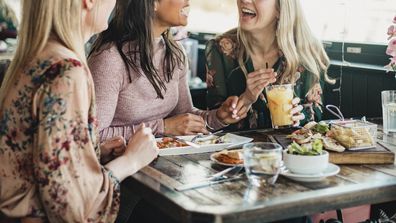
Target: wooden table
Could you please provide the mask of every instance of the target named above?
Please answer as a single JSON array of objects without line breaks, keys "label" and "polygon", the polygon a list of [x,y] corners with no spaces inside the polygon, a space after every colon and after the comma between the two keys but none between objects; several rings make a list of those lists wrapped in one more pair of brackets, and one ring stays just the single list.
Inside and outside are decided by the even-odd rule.
[{"label": "wooden table", "polygon": [[[281,176],[275,186],[270,186],[258,189],[249,185],[247,179],[215,185],[194,190],[180,192],[173,190],[177,186],[204,178],[225,168],[214,164],[209,159],[210,153],[189,155],[160,157],[152,164],[126,180],[125,183],[132,192],[138,194],[180,222],[265,222],[312,214],[324,211],[366,204],[378,203],[396,200],[396,165],[342,165],[340,173],[319,182],[309,183],[296,182]],[[273,130],[239,132],[238,134],[254,138],[255,141],[270,141],[269,135],[274,134]],[[389,146],[395,152],[396,146]]]}]

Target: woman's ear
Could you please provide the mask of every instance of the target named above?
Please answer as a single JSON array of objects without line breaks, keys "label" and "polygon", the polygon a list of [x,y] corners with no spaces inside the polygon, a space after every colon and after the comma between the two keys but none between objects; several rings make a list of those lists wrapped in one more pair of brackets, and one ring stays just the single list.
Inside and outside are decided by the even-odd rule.
[{"label": "woman's ear", "polygon": [[82,0],[83,4],[83,8],[89,11],[93,9],[94,5],[96,2],[96,0]]}]

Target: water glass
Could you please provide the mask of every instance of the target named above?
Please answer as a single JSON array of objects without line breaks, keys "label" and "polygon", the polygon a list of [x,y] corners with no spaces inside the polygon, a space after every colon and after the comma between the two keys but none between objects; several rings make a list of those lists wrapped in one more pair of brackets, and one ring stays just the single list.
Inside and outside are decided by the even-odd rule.
[{"label": "water glass", "polygon": [[396,137],[396,91],[394,90],[390,90],[388,91],[382,91],[381,94],[382,100],[383,120],[383,132],[389,136],[393,136]]},{"label": "water glass", "polygon": [[257,142],[255,143],[248,143],[243,146],[243,151],[244,163],[245,171],[250,183],[255,186],[261,186],[267,184],[273,184],[281,170],[282,156],[282,148],[279,144],[275,143],[265,142]]},{"label": "water glass", "polygon": [[270,111],[271,119],[273,128],[277,129],[280,127],[289,127],[293,125],[292,116],[290,113],[292,108],[293,108],[292,103],[294,93],[292,84],[287,84],[283,85],[270,85],[266,87],[266,92],[268,104],[268,107]]}]

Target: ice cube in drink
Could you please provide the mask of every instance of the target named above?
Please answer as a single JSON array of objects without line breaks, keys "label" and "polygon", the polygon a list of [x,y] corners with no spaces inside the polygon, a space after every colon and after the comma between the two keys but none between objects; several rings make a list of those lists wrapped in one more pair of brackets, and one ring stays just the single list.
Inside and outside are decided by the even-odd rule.
[{"label": "ice cube in drink", "polygon": [[277,85],[267,86],[266,90],[268,105],[271,115],[272,122],[273,128],[278,128],[284,126],[289,126],[293,125],[292,116],[290,113],[292,108],[293,90],[293,85],[288,84],[286,85]]}]

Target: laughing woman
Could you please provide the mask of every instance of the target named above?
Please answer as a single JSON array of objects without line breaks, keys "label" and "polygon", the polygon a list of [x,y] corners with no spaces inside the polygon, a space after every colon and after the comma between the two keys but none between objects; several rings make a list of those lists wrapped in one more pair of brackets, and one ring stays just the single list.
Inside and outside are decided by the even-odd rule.
[{"label": "laughing woman", "polygon": [[188,69],[186,56],[181,45],[173,40],[169,31],[172,26],[186,26],[189,10],[189,0],[118,0],[116,6],[115,14],[109,25],[109,29],[101,34],[95,43],[89,61],[89,65],[93,73],[97,98],[98,116],[100,121],[101,141],[117,135],[121,135],[127,138],[135,133],[136,125],[143,123],[152,128],[154,133],[162,134],[182,135],[200,133],[207,133],[207,126],[218,129],[235,122],[244,116],[242,112],[239,117],[232,114],[238,112],[231,107],[236,105],[238,98],[232,97],[225,99],[218,109],[210,111],[202,111],[193,107],[186,74]]},{"label": "laughing woman", "polygon": [[271,120],[263,91],[266,86],[272,83],[279,84],[289,83],[294,84],[294,91],[297,97],[293,101],[294,107],[291,111],[295,125],[312,120],[321,120],[322,92],[325,81],[332,82],[327,75],[327,69],[329,65],[329,60],[320,42],[312,34],[304,17],[299,0],[237,0],[239,15],[239,27],[223,34],[208,43],[206,51],[207,66],[208,102],[209,108],[216,108],[228,97],[232,95],[240,96],[240,105],[249,110],[248,117],[233,126],[234,129],[271,128]]}]

